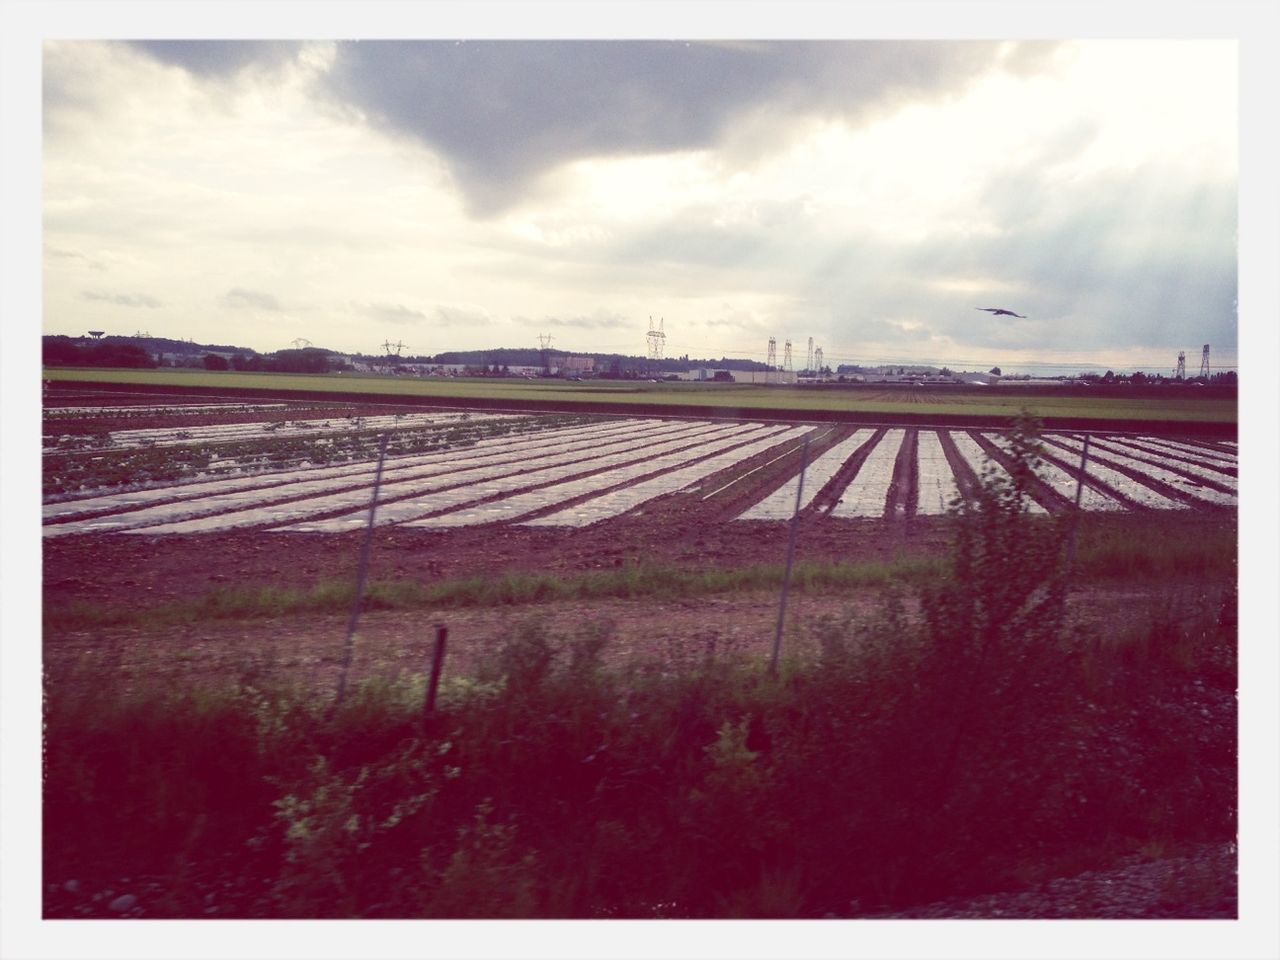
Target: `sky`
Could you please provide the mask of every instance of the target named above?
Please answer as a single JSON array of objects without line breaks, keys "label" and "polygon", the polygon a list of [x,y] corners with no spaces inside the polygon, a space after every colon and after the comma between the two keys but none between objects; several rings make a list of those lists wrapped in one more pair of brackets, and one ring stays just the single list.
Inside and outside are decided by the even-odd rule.
[{"label": "sky", "polygon": [[342,352],[381,353],[385,342],[402,343],[404,355],[551,343],[558,350],[646,354],[650,323],[662,323],[665,356],[765,358],[769,337],[803,366],[810,337],[829,363],[928,363],[962,369],[1066,370],[1065,365],[1171,373],[1180,350],[1192,375],[1208,342],[1214,371],[1235,367],[1237,350],[1238,52],[1235,40],[695,40],[186,41],[46,40],[43,44],[42,328],[46,334],[139,333],[272,351],[302,340]]}]

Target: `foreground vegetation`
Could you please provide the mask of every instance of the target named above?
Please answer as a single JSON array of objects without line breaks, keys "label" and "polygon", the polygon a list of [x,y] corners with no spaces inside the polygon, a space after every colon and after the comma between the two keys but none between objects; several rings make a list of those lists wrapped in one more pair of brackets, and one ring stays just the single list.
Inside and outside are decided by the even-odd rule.
[{"label": "foreground vegetation", "polygon": [[1099,418],[1113,420],[1173,421],[1235,424],[1238,415],[1235,396],[1203,396],[1153,387],[1121,395],[1092,396],[1086,388],[1012,389],[938,386],[915,390],[878,388],[814,389],[777,385],[616,381],[511,380],[350,375],[317,375],[195,371],[175,369],[152,370],[44,368],[45,380],[269,391],[283,393],[294,391],[367,395],[371,397],[419,397],[450,401],[486,401],[513,406],[541,402],[592,405],[731,408],[748,415],[754,410],[821,411],[874,414],[958,414],[988,417],[1013,417],[1024,407],[1040,418]]},{"label": "foreground vegetation", "polygon": [[421,675],[367,681],[340,703],[302,687],[239,683],[182,690],[59,682],[46,690],[45,878],[89,885],[158,877],[148,916],[245,916],[310,917],[774,917],[846,915],[1027,883],[1125,852],[1235,836],[1235,591],[1225,589],[1211,615],[1194,619],[1155,615],[1137,631],[1088,632],[1067,627],[1065,530],[1024,514],[1026,471],[1015,469],[1008,483],[988,475],[983,496],[956,509],[954,550],[943,573],[915,586],[924,617],[906,618],[900,591],[887,589],[883,614],[869,621],[829,619],[815,626],[816,655],[768,665],[690,642],[662,657],[607,666],[608,634],[593,630],[556,638],[534,621],[510,637],[477,675],[449,681],[429,714]]}]

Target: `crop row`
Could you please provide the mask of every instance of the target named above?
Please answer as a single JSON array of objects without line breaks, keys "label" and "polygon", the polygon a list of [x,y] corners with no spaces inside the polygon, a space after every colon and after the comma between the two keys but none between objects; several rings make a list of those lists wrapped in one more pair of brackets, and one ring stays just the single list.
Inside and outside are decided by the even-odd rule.
[{"label": "crop row", "polygon": [[[381,478],[375,522],[438,529],[504,522],[548,527],[582,527],[625,514],[659,498],[705,484],[704,501],[726,483],[758,477],[749,507],[722,519],[775,522],[791,517],[800,483],[798,458],[792,457],[789,477],[757,471],[791,453],[806,436],[815,452],[805,470],[802,509],[839,518],[896,518],[943,513],[985,471],[1003,472],[1009,443],[998,434],[976,431],[812,427],[744,422],[622,419],[561,426],[547,424],[523,434],[484,437],[465,447],[388,457]],[[118,492],[47,503],[44,510],[45,536],[118,531],[156,536],[258,527],[301,532],[338,532],[359,528],[367,519],[377,462],[369,459],[337,466],[309,467]],[[1230,445],[1118,436],[1091,436],[1083,486],[1078,471],[1084,449],[1084,437],[1056,432],[1045,437],[1032,510],[1062,510],[1078,498],[1082,509],[1098,511],[1232,507],[1236,502],[1236,454]]]}]

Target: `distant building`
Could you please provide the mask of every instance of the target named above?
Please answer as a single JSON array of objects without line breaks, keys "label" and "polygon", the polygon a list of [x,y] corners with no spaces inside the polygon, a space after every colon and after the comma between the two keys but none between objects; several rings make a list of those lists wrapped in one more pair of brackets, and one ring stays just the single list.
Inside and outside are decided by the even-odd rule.
[{"label": "distant building", "polygon": [[702,382],[709,381],[732,382],[736,378],[731,371],[724,369],[704,368],[690,369],[681,379]]},{"label": "distant building", "polygon": [[595,373],[595,358],[586,356],[564,356],[553,359],[553,365],[562,373],[568,375],[578,375]]}]

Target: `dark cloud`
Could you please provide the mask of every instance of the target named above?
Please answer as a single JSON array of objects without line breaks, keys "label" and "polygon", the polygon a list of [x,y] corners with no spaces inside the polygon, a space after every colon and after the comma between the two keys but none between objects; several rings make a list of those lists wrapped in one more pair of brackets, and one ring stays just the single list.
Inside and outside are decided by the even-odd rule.
[{"label": "dark cloud", "polygon": [[160,301],[150,296],[143,294],[114,294],[98,291],[84,290],[81,294],[82,299],[93,301],[99,301],[132,308],[156,309],[163,305]]},{"label": "dark cloud", "polygon": [[129,40],[130,45],[162,63],[180,67],[196,76],[220,78],[232,76],[249,67],[276,67],[293,58],[301,46],[299,42],[271,40]]},{"label": "dark cloud", "polygon": [[725,139],[737,121],[766,111],[783,118],[819,114],[855,117],[911,99],[951,95],[997,63],[998,44],[985,42],[795,41],[724,44],[645,41],[367,41],[341,44],[326,83],[335,98],[358,109],[374,124],[421,141],[445,156],[474,213],[491,214],[516,202],[536,178],[566,161],[587,156],[652,153],[710,147]]},{"label": "dark cloud", "polygon": [[222,298],[222,302],[225,306],[236,309],[254,309],[272,311],[280,311],[282,307],[278,300],[272,294],[240,288],[232,288]]}]

